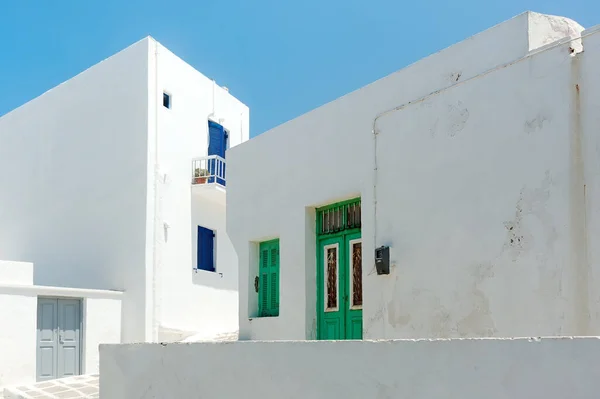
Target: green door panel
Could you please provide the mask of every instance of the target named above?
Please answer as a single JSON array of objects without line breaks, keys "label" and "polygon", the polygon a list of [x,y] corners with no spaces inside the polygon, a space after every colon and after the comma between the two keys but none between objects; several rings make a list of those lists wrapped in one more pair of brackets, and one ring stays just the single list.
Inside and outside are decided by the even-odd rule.
[{"label": "green door panel", "polygon": [[348,234],[344,236],[346,253],[345,274],[346,278],[344,283],[345,287],[346,301],[345,305],[346,339],[362,339],[362,248],[361,233]]},{"label": "green door panel", "polygon": [[337,318],[329,317],[331,318],[325,318],[323,324],[323,336],[319,339],[324,340],[337,340],[342,339],[341,336],[343,332],[341,316]]},{"label": "green door panel", "polygon": [[344,241],[342,237],[334,237],[324,239],[319,242],[319,252],[320,252],[317,272],[318,278],[318,302],[320,317],[320,327],[319,339],[328,340],[344,339],[345,320],[344,315],[343,297],[344,291],[342,282],[344,281],[342,277],[344,260]]}]

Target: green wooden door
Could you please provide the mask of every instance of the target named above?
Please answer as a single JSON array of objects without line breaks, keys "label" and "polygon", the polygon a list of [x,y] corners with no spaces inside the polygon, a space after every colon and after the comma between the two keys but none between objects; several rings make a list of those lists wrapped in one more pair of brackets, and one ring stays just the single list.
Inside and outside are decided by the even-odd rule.
[{"label": "green wooden door", "polygon": [[345,235],[345,248],[347,259],[345,267],[346,273],[346,278],[345,285],[347,302],[346,307],[346,339],[362,339],[362,244],[360,231],[356,233]]},{"label": "green wooden door", "polygon": [[325,340],[362,339],[362,247],[360,227],[355,217],[360,211],[356,211],[356,203],[360,208],[360,199],[330,206],[323,211],[319,211],[318,227],[321,233],[317,238],[317,339]]},{"label": "green wooden door", "polygon": [[321,315],[319,326],[319,339],[327,340],[340,339],[344,339],[345,334],[344,293],[344,284],[343,267],[344,261],[343,257],[344,253],[343,248],[344,242],[342,237],[332,237],[320,241],[320,272],[318,288],[321,294],[319,307]]}]

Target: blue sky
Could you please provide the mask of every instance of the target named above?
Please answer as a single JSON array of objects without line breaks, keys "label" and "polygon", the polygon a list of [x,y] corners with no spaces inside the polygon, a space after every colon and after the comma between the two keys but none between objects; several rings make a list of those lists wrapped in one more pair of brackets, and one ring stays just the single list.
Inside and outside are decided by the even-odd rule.
[{"label": "blue sky", "polygon": [[412,63],[419,59],[527,10],[566,16],[587,27],[600,24],[600,0],[545,0],[463,1],[435,0],[406,1],[392,0],[277,0],[144,0],[0,0],[0,42],[2,46],[0,58],[0,116],[6,113],[147,35],[152,36],[207,76],[230,88],[231,93],[249,106],[251,111],[251,136],[256,135]]}]

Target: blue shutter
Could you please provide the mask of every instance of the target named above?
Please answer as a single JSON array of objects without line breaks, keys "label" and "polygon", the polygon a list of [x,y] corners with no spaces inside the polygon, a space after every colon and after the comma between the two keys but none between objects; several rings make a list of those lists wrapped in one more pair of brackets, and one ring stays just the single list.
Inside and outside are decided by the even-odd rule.
[{"label": "blue shutter", "polygon": [[225,158],[225,132],[223,127],[219,124],[209,120],[209,140],[208,155],[217,155]]},{"label": "blue shutter", "polygon": [[[208,155],[217,155],[225,159],[225,155],[227,144],[227,133],[221,125],[212,121],[209,121],[209,138]],[[218,183],[225,186],[225,165],[219,168],[215,160],[211,160],[208,165],[209,173],[212,177],[209,178],[209,183],[215,182],[215,175]]]},{"label": "blue shutter", "polygon": [[208,229],[198,225],[197,250],[197,268],[201,270],[211,271],[215,271],[214,262],[214,234],[213,230]]}]

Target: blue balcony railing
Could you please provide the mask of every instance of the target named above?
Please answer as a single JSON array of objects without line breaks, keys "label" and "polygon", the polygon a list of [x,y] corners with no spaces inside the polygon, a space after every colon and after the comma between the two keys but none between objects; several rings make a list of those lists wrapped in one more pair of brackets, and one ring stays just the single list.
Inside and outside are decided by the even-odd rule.
[{"label": "blue balcony railing", "polygon": [[210,184],[215,183],[224,186],[226,185],[225,171],[226,167],[226,162],[224,158],[216,155],[207,156],[196,158],[192,160],[192,185],[201,184]]}]

